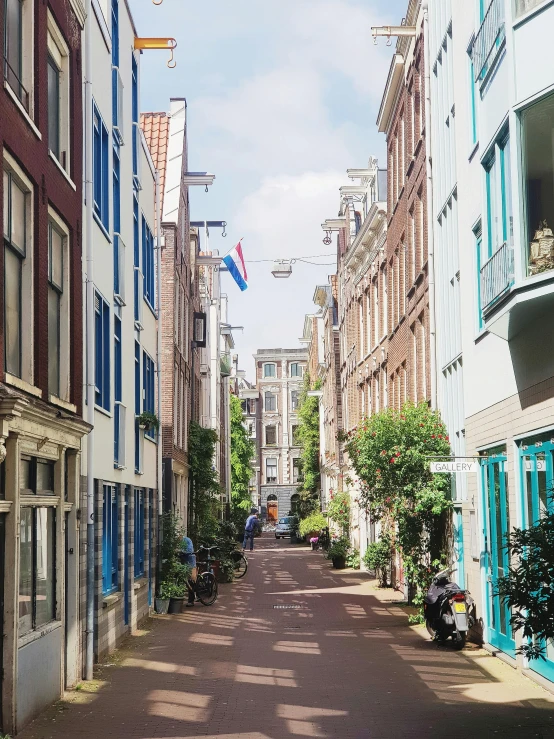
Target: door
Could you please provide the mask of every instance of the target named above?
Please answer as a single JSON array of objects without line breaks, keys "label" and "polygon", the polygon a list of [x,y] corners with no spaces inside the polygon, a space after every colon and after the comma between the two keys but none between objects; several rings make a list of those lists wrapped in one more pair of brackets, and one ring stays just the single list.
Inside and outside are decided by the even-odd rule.
[{"label": "door", "polygon": [[506,547],[507,537],[510,527],[509,517],[508,480],[506,466],[506,453],[504,449],[491,451],[481,464],[483,500],[483,509],[486,513],[484,523],[484,563],[486,582],[486,607],[485,612],[489,644],[515,658],[515,643],[511,626],[509,609],[494,592],[497,579],[507,574],[509,563],[509,555]]},{"label": "door", "polygon": [[267,506],[267,519],[268,523],[273,524],[277,522],[278,518],[278,505],[277,501],[269,501],[268,499]]},{"label": "door", "polygon": [[[527,528],[537,523],[543,515],[554,512],[554,501],[552,496],[554,491],[554,440],[550,436],[523,442],[520,448],[522,484],[524,498],[522,507],[524,520],[522,525]],[[554,681],[554,645],[550,642],[546,645],[545,660],[540,659],[531,661],[529,667],[548,679]]]},{"label": "door", "polygon": [[[2,708],[3,685],[2,685],[4,670],[3,656],[4,630],[3,632],[4,624],[4,565],[0,566],[0,732],[3,728]],[[4,563],[5,561],[4,543],[5,523],[5,516],[0,514],[0,562]]]},{"label": "door", "polygon": [[125,487],[124,508],[124,552],[123,557],[124,579],[124,621],[125,625],[129,624],[130,594],[129,589],[130,585],[129,580],[129,496],[130,494],[128,485]]},{"label": "door", "polygon": [[152,565],[153,527],[153,490],[150,488],[148,495],[148,605],[152,607],[153,576]]}]

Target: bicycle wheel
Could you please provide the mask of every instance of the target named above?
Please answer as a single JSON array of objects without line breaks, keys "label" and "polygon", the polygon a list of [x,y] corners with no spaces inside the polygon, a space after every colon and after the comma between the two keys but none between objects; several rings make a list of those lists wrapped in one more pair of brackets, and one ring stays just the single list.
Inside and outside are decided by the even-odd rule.
[{"label": "bicycle wheel", "polygon": [[209,572],[204,572],[197,578],[197,591],[198,597],[201,603],[206,606],[212,605],[216,600],[218,596],[218,584],[214,575]]},{"label": "bicycle wheel", "polygon": [[248,561],[244,555],[240,552],[236,551],[233,555],[234,565],[234,575],[236,579],[240,579],[246,574],[248,567]]}]

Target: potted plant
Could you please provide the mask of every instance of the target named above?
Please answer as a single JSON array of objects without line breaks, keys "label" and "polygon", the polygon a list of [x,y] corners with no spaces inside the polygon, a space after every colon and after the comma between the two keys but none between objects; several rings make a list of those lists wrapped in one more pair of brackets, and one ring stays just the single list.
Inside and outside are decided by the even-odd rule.
[{"label": "potted plant", "polygon": [[182,612],[182,607],[186,594],[187,589],[185,584],[169,583],[166,591],[170,596],[168,611],[169,614],[176,614]]},{"label": "potted plant", "polygon": [[172,583],[164,581],[160,585],[158,595],[155,599],[155,611],[157,614],[164,615],[168,613],[172,589]]},{"label": "potted plant", "polygon": [[319,545],[319,537],[311,537],[309,541],[310,541],[311,546],[312,550],[317,550]]},{"label": "potted plant", "polygon": [[146,431],[150,431],[153,430],[158,431],[159,427],[159,421],[156,415],[149,411],[144,411],[136,417],[140,428]]},{"label": "potted plant", "polygon": [[346,559],[350,546],[349,541],[343,538],[339,539],[333,540],[325,555],[327,559],[331,560],[334,568],[337,569],[344,569],[346,565]]}]

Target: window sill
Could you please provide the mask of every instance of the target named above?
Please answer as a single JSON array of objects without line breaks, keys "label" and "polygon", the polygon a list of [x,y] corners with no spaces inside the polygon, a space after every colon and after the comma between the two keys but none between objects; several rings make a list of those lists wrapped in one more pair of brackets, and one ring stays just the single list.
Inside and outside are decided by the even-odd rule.
[{"label": "window sill", "polygon": [[0,514],[4,514],[9,513],[12,505],[12,501],[0,500]]},{"label": "window sill", "polygon": [[38,139],[42,141],[42,135],[32,119],[7,81],[8,80],[4,80],[4,88],[12,99],[18,108],[20,112],[31,129]]},{"label": "window sill", "polygon": [[53,395],[49,395],[49,402],[54,405],[58,406],[63,409],[69,412],[76,414],[77,412],[77,406]]},{"label": "window sill", "polygon": [[46,495],[37,495],[31,494],[29,495],[21,495],[19,502],[21,507],[58,507],[60,500],[60,496]]},{"label": "window sill", "polygon": [[71,178],[68,173],[63,167],[53,152],[49,149],[48,153],[50,158],[54,163],[60,172],[66,180],[72,189],[76,192],[76,185]]},{"label": "window sill", "polygon": [[114,606],[122,600],[122,593],[119,591],[111,594],[105,595],[103,596],[102,605],[103,608],[110,608]]},{"label": "window sill", "polygon": [[46,624],[38,629],[34,630],[18,638],[18,649],[24,647],[61,627],[62,625],[61,621],[55,620]]},{"label": "window sill", "polygon": [[16,376],[6,373],[5,378],[6,383],[14,387],[38,398],[42,398],[42,390]]},{"label": "window sill", "polygon": [[156,320],[157,320],[158,316],[156,311],[152,304],[150,302],[147,297],[144,296],[143,298],[150,311],[153,315]]},{"label": "window sill", "polygon": [[111,237],[110,236],[106,228],[94,210],[93,211],[93,216],[96,223],[105,237],[108,242],[112,243]]},{"label": "window sill", "polygon": [[139,591],[146,586],[148,581],[144,573],[143,573],[138,576],[137,575],[133,585],[133,589],[135,592]]},{"label": "window sill", "polygon": [[110,411],[107,410],[95,403],[95,410],[107,417],[112,419],[113,415]]},{"label": "window sill", "polygon": [[144,439],[156,445],[157,445],[157,441],[156,437],[152,437],[145,434],[144,435]]}]

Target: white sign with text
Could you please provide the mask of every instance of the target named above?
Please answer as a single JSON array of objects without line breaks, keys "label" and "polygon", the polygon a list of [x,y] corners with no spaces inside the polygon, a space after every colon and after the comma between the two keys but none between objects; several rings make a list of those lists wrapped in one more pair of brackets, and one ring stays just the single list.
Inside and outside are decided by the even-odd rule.
[{"label": "white sign with text", "polygon": [[430,469],[432,473],[475,473],[478,469],[478,463],[475,461],[439,461],[435,462],[431,462]]}]

